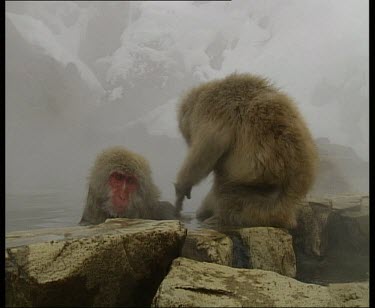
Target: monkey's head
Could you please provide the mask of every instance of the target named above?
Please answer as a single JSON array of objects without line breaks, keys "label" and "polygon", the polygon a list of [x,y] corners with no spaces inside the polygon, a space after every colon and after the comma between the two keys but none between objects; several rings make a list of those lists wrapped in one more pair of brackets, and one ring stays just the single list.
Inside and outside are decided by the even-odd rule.
[{"label": "monkey's head", "polygon": [[157,188],[153,185],[151,177],[151,170],[147,161],[140,155],[118,146],[103,151],[97,158],[90,174],[89,183],[91,193],[95,194],[94,198],[99,201],[99,206],[112,217],[130,217],[135,216],[144,205],[151,194],[158,194]]},{"label": "monkey's head", "polygon": [[136,193],[139,188],[138,178],[133,174],[125,172],[124,170],[119,169],[110,173],[108,179],[108,185],[109,191],[108,195],[109,199],[110,210],[120,216],[124,215],[130,202],[130,198]]}]

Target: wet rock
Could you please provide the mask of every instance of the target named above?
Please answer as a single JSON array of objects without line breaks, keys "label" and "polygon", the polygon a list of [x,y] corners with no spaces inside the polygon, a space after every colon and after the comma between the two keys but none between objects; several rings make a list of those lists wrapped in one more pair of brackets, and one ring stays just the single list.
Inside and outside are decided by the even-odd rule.
[{"label": "wet rock", "polygon": [[327,287],[310,284],[306,284],[274,272],[255,269],[239,269],[211,263],[201,262],[184,258],[178,258],[173,261],[170,271],[160,286],[152,302],[152,307],[196,307],[200,306],[209,307],[328,307],[340,307],[339,296],[333,296]]},{"label": "wet rock", "polygon": [[361,254],[369,254],[369,196],[363,196],[353,195],[351,196],[345,196],[341,197],[341,205],[337,204],[329,221],[328,232],[330,237],[330,241],[337,249],[344,250],[353,250]]},{"label": "wet rock", "polygon": [[361,199],[361,210],[356,213],[357,215],[357,219],[359,226],[360,232],[367,238],[369,238],[369,196],[362,196]]},{"label": "wet rock", "polygon": [[221,233],[214,230],[204,229],[200,229],[198,230],[189,230],[183,247],[182,249],[181,256],[199,261],[210,262],[225,265],[232,265],[232,257],[233,245],[231,239],[226,235]]},{"label": "wet rock", "polygon": [[[247,228],[239,229],[235,231],[239,236],[248,253],[248,261],[247,268],[256,269],[260,269],[272,271],[291,277],[295,277],[296,273],[296,260],[293,248],[292,237],[286,230],[270,227],[253,227],[251,228]],[[237,258],[240,256],[234,256]]]},{"label": "wet rock", "polygon": [[145,306],[150,304],[155,292],[168,270],[170,264],[179,254],[186,234],[185,230],[178,221],[164,221],[117,219],[110,219],[104,223],[96,226],[35,230],[24,232],[14,232],[7,235],[6,240],[6,306]]},{"label": "wet rock", "polygon": [[[328,195],[320,201],[311,202],[312,198],[307,199],[303,210],[300,216],[300,224],[297,230],[293,231],[293,236],[297,261],[297,277],[300,281],[327,284],[333,282],[343,282],[362,281],[366,279],[369,268],[369,200],[368,196],[358,195]],[[332,203],[332,207],[328,205]]]},{"label": "wet rock", "polygon": [[298,215],[298,225],[296,229],[292,231],[294,241],[296,246],[300,248],[306,255],[322,256],[325,254],[328,247],[328,236],[326,229],[329,217],[332,212],[332,204],[330,200],[326,198],[313,198],[311,197],[303,202]]},{"label": "wet rock", "polygon": [[333,210],[340,211],[359,211],[361,208],[362,195],[346,194],[342,194],[344,195],[332,195],[326,196],[330,198],[332,205]]},{"label": "wet rock", "polygon": [[302,247],[304,253],[317,256],[323,256],[327,254],[327,250],[332,248],[331,246],[341,245],[353,248],[357,250],[366,251],[369,241],[369,200],[368,196],[351,194],[352,195],[328,195],[324,198],[308,198],[304,203],[299,214],[298,227],[293,233],[296,246]]}]

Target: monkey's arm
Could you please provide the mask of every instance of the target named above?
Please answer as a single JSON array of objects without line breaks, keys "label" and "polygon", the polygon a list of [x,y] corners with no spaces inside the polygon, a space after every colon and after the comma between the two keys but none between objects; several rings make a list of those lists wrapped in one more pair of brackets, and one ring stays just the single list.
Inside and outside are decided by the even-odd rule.
[{"label": "monkey's arm", "polygon": [[185,196],[190,199],[191,188],[205,178],[212,171],[220,157],[228,150],[231,140],[231,131],[225,126],[219,128],[217,125],[207,124],[194,134],[188,154],[177,176],[177,180],[175,184],[176,196],[176,200],[175,204],[177,213],[181,212],[183,200]]}]

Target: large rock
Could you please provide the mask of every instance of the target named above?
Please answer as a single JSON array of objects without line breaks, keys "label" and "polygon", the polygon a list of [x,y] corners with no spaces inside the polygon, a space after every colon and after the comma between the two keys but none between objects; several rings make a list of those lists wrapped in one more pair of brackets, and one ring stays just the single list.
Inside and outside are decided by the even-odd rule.
[{"label": "large rock", "polygon": [[328,197],[331,201],[333,210],[342,211],[359,211],[361,208],[362,198],[366,196],[361,195],[351,194],[343,194],[341,195],[329,195],[325,196]]},{"label": "large rock", "polygon": [[296,261],[291,236],[286,230],[274,228],[260,227],[242,228],[238,229],[226,228],[221,228],[222,233],[215,230],[205,229],[189,230],[182,250],[181,257],[183,257],[204,262],[210,262],[240,268],[249,268],[269,270],[274,271],[286,276],[295,277],[296,273]]},{"label": "large rock", "polygon": [[328,287],[303,283],[289,277],[283,276],[274,272],[254,269],[238,269],[212,263],[200,262],[184,258],[179,258],[173,261],[170,271],[160,286],[152,302],[152,307],[195,307],[199,306],[210,307],[338,307],[342,305],[339,301],[340,296],[333,296]]},{"label": "large rock", "polygon": [[14,232],[7,235],[6,240],[6,306],[144,306],[150,304],[157,288],[167,272],[171,261],[179,255],[186,234],[185,230],[178,221],[164,221],[117,219],[111,219],[97,226],[34,230],[26,232]]},{"label": "large rock", "polygon": [[326,198],[316,198],[310,197],[302,203],[298,217],[298,225],[296,230],[293,230],[295,245],[301,248],[304,253],[308,255],[321,256],[325,254],[328,247],[328,236],[326,229],[328,223],[329,217],[332,212],[332,204],[330,200]]},{"label": "large rock", "polygon": [[367,272],[369,271],[369,200],[368,196],[355,194],[345,194],[341,195],[326,195],[325,198],[315,198],[309,197],[302,208],[299,217],[299,224],[297,230],[293,230],[293,236],[295,247],[295,252],[297,259],[297,278],[302,281],[326,284],[332,282],[342,282],[361,281],[368,278]]},{"label": "large rock", "polygon": [[231,266],[232,262],[233,244],[230,238],[224,234],[221,233],[214,230],[204,229],[197,230],[189,230],[183,247],[182,249],[181,256],[199,261],[210,262],[225,265]]},{"label": "large rock", "polygon": [[339,243],[359,249],[364,250],[369,241],[369,197],[365,195],[348,194],[350,195],[327,195],[323,198],[316,198],[310,197],[306,199],[299,213],[297,229],[293,231],[294,238],[296,246],[300,247],[306,255],[322,256],[326,255],[331,246]]},{"label": "large rock", "polygon": [[235,231],[239,236],[246,250],[248,257],[248,261],[247,268],[268,270],[276,272],[280,274],[292,277],[296,277],[296,260],[293,248],[292,237],[286,230],[270,227],[253,227],[251,228],[247,228],[239,229]]},{"label": "large rock", "polygon": [[327,231],[328,231],[330,237],[330,241],[335,244],[335,247],[346,250],[354,250],[365,255],[369,253],[369,197],[361,195],[344,195],[338,197],[332,198],[334,206]]},{"label": "large rock", "polygon": [[361,203],[360,210],[356,211],[356,213],[346,213],[342,216],[346,217],[350,217],[358,223],[358,227],[361,234],[365,239],[369,239],[369,196],[362,196],[361,199]]}]

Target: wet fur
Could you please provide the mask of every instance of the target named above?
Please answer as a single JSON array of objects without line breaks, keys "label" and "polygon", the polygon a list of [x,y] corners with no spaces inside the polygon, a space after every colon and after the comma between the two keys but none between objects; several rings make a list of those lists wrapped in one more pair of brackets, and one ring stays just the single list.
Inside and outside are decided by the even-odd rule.
[{"label": "wet fur", "polygon": [[[248,74],[233,74],[223,79],[211,81],[190,90],[183,98],[178,110],[178,120],[180,130],[189,147],[189,152],[177,176],[176,185],[176,200],[179,200],[212,171],[214,172],[214,184],[197,213],[197,217],[202,220],[209,219],[221,225],[254,226],[270,226],[292,228],[296,226],[296,213],[300,200],[305,197],[313,183],[315,177],[317,158],[317,150],[310,133],[296,106],[288,96],[275,87],[266,79]],[[180,211],[183,205],[176,202]]]}]

